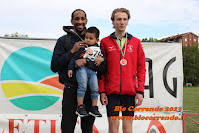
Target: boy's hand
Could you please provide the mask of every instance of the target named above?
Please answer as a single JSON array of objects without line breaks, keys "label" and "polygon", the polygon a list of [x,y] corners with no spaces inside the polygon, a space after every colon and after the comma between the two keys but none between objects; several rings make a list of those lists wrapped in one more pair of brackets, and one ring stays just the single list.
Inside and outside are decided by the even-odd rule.
[{"label": "boy's hand", "polygon": [[96,60],[95,61],[95,65],[98,66],[104,61],[104,58],[98,56]]},{"label": "boy's hand", "polygon": [[68,77],[71,78],[73,73],[72,69],[71,71],[70,69],[68,72]]}]

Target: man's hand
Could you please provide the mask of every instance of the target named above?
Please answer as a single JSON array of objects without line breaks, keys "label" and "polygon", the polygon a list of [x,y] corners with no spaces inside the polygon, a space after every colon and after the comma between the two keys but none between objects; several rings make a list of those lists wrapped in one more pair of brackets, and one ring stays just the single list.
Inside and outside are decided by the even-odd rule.
[{"label": "man's hand", "polygon": [[143,99],[143,95],[138,93],[137,93],[135,97],[135,106],[140,106],[142,103]]},{"label": "man's hand", "polygon": [[79,59],[75,61],[76,68],[77,67],[79,68],[83,66],[87,63],[86,60],[86,59]]},{"label": "man's hand", "polygon": [[68,77],[71,78],[73,73],[72,69],[71,71],[70,69],[68,72]]},{"label": "man's hand", "polygon": [[98,56],[96,60],[95,61],[95,65],[98,66],[104,61],[104,58]]},{"label": "man's hand", "polygon": [[106,94],[105,93],[101,93],[100,96],[100,100],[102,105],[107,105],[108,104],[108,100]]},{"label": "man's hand", "polygon": [[78,41],[80,42],[76,42],[71,50],[71,53],[75,53],[81,48],[85,48],[86,44],[82,41]]}]

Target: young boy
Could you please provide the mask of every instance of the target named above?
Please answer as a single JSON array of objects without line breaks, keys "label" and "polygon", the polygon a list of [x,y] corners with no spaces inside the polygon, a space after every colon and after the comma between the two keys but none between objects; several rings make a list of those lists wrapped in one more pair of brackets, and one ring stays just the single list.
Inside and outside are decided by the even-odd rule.
[{"label": "young boy", "polygon": [[88,63],[84,66],[77,69],[76,74],[76,78],[78,83],[77,96],[77,102],[78,104],[76,113],[81,117],[84,117],[88,116],[88,115],[83,104],[83,101],[85,93],[87,88],[87,84],[88,84],[91,92],[92,106],[90,110],[89,114],[95,117],[102,117],[102,116],[98,110],[97,104],[98,96],[98,81],[96,72],[96,67],[100,65],[104,60],[104,58],[102,58],[101,50],[97,43],[99,40],[99,30],[95,27],[91,27],[87,29],[85,37],[85,43],[87,44],[87,48],[81,48],[72,58],[68,66],[68,76],[69,78],[72,77],[75,67],[75,60],[79,58],[86,58],[87,62]]}]

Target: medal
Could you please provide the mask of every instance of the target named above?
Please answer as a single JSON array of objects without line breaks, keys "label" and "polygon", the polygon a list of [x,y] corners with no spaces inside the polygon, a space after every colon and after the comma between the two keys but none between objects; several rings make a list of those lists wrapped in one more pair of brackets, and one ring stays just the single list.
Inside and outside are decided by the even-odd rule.
[{"label": "medal", "polygon": [[127,64],[127,60],[125,59],[124,58],[126,51],[127,43],[127,32],[126,34],[126,38],[125,45],[124,54],[122,51],[121,41],[117,38],[119,41],[119,47],[120,45],[119,49],[123,57],[123,59],[120,60],[120,64],[123,66],[126,66]]},{"label": "medal", "polygon": [[126,66],[127,64],[127,60],[126,59],[122,59],[121,58],[120,63],[122,66]]}]

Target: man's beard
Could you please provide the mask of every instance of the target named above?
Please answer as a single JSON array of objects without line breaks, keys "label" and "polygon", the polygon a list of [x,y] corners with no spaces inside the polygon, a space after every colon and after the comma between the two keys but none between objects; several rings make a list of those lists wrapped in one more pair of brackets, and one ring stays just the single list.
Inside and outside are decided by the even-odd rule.
[{"label": "man's beard", "polygon": [[83,29],[80,30],[77,28],[78,24],[75,28],[76,33],[79,34],[83,33],[85,29],[85,26],[83,24]]}]

